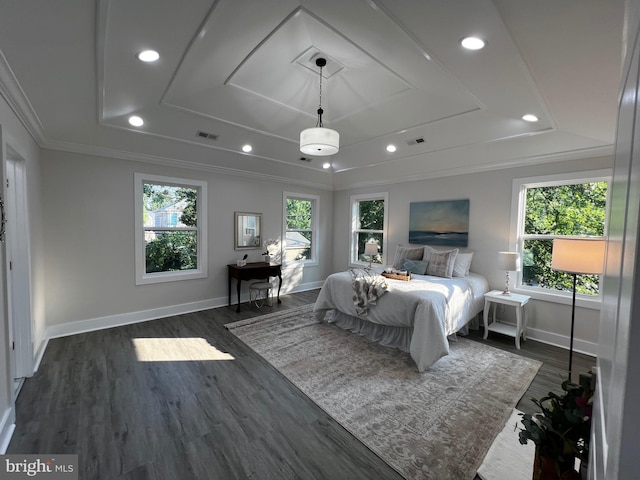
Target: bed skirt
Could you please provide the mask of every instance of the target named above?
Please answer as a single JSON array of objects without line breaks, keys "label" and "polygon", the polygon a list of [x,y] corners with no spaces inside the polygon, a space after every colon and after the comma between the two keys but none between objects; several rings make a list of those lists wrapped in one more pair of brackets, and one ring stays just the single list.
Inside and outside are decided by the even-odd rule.
[{"label": "bed skirt", "polygon": [[[316,312],[317,319],[329,323],[333,323],[344,329],[365,337],[371,341],[387,347],[397,348],[405,352],[410,353],[410,346],[413,333],[413,327],[401,327],[384,325],[370,322],[364,319],[349,315],[334,309],[335,310],[323,310]],[[463,326],[457,333],[448,336],[448,341],[455,341],[458,335],[464,336],[468,334],[469,328],[478,329],[480,323],[476,315],[472,320]]]}]

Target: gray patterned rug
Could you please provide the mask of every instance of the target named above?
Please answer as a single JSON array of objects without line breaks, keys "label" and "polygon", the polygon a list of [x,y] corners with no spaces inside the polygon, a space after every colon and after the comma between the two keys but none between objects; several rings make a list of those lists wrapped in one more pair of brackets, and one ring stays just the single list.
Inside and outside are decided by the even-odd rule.
[{"label": "gray patterned rug", "polygon": [[517,402],[527,389],[542,364],[468,339],[451,343],[450,353],[421,375],[407,353],[381,346],[331,324],[319,323],[312,314],[313,305],[309,305],[225,325],[232,333],[268,361],[317,404],[407,479],[461,480],[472,479],[494,439],[502,429]]}]

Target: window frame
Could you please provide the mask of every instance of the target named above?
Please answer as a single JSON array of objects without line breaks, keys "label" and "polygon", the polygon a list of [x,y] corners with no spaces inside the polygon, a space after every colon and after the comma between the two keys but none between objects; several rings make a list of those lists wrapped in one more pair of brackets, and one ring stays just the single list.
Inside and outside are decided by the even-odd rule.
[{"label": "window frame", "polygon": [[[383,240],[383,250],[381,260],[381,267],[387,265],[388,254],[388,222],[389,192],[378,192],[374,193],[352,195],[350,198],[350,216],[349,263],[350,266],[359,267],[368,266],[369,262],[359,260],[357,251],[358,245],[357,235],[362,232],[381,233]],[[373,200],[383,200],[384,204],[383,230],[375,230],[361,229],[357,228],[359,217],[359,203],[362,201],[369,201]]]},{"label": "window frame", "polygon": [[[281,252],[282,265],[296,265],[313,266],[318,265],[319,261],[318,257],[319,253],[318,243],[319,223],[320,197],[317,195],[284,191],[283,194],[283,212]],[[311,223],[311,259],[287,261],[286,256],[286,252],[287,226],[287,199],[311,201],[312,205],[311,210],[312,214]]]},{"label": "window frame", "polygon": [[[135,285],[151,284],[204,278],[208,277],[207,208],[207,182],[203,181],[140,173],[134,173],[135,258]],[[143,202],[144,191],[143,187],[145,183],[149,184],[175,186],[195,189],[197,193],[197,225],[196,229],[197,235],[196,241],[197,249],[197,268],[188,270],[146,273],[145,229],[151,227],[144,227]]]},{"label": "window frame", "polygon": [[[608,169],[602,169],[588,171],[576,172],[521,178],[514,178],[512,186],[512,198],[509,249],[518,252],[523,259],[524,241],[530,237],[541,237],[533,235],[529,236],[524,234],[524,225],[527,188],[569,185],[598,182],[607,182],[607,196],[605,208],[605,221],[603,237],[593,237],[607,239],[609,210],[612,182],[612,171]],[[532,286],[522,284],[522,270],[515,272],[515,284],[512,291],[530,296],[535,299],[564,304],[572,304],[572,292]],[[599,309],[602,298],[602,291],[596,296],[587,295],[576,293],[576,305],[584,308]],[[548,237],[556,237],[552,235]]]}]

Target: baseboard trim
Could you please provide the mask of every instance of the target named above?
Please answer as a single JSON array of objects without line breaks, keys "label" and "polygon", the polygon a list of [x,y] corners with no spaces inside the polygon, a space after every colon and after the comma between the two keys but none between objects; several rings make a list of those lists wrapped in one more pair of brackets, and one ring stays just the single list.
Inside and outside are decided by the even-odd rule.
[{"label": "baseboard trim", "polygon": [[[527,340],[532,340],[551,345],[568,350],[570,342],[570,337],[538,329],[527,327]],[[574,338],[574,344],[573,351],[594,357],[597,357],[598,344],[580,339]],[[506,323],[515,327],[515,324],[508,322],[503,322]]]},{"label": "baseboard trim", "polygon": [[[50,339],[94,331],[153,320],[215,308],[228,306],[228,297],[221,297],[194,302],[146,310],[71,322],[47,327],[45,337],[38,348],[36,358],[36,371]],[[289,288],[284,287],[279,293],[283,294],[301,292],[320,288],[324,282],[311,282]],[[248,293],[244,292],[239,300],[243,303],[249,300]],[[231,301],[235,303],[233,296]]]},{"label": "baseboard trim", "polygon": [[9,407],[4,413],[0,422],[0,454],[5,454],[7,450],[15,428],[15,412],[13,408]]},{"label": "baseboard trim", "polygon": [[47,341],[50,339],[84,333],[163,318],[171,316],[195,312],[219,307],[227,304],[227,299],[218,298],[189,303],[163,307],[140,311],[71,322],[48,327],[46,331],[46,337]]}]

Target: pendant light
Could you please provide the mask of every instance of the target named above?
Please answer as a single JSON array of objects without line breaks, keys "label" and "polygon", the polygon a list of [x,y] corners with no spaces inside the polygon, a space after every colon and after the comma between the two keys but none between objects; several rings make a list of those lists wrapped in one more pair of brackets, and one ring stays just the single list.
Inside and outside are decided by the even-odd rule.
[{"label": "pendant light", "polygon": [[324,127],[322,119],[323,112],[322,105],[322,69],[326,64],[326,59],[321,57],[316,59],[316,64],[320,69],[320,98],[319,107],[317,111],[318,119],[316,127],[303,130],[300,134],[300,151],[308,155],[323,156],[332,155],[338,152],[339,148],[339,134],[337,131]]}]

